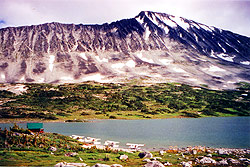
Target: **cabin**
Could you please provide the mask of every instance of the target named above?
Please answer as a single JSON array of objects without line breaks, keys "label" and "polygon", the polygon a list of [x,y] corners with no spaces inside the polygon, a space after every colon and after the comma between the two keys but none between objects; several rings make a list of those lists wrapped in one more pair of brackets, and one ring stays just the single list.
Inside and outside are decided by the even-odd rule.
[{"label": "cabin", "polygon": [[34,133],[44,133],[43,124],[44,123],[27,123],[27,129]]}]

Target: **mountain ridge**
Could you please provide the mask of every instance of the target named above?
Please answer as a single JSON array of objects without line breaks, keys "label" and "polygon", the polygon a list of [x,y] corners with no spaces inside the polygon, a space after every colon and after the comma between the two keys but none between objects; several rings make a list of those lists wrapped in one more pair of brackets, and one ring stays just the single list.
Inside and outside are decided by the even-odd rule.
[{"label": "mountain ridge", "polygon": [[[209,26],[181,17],[177,17],[163,13],[145,11],[141,11],[136,17],[99,25],[87,25],[63,24],[55,22],[29,26],[13,27],[0,29],[0,76],[0,82],[40,82],[51,83],[80,82],[90,80],[94,80],[104,82],[119,82],[128,79],[139,78],[143,78],[152,82],[180,82],[180,81],[195,85],[206,84],[212,87],[216,87],[233,88],[233,82],[249,81],[250,57],[250,38],[228,31]],[[204,74],[205,78],[200,79]]]}]

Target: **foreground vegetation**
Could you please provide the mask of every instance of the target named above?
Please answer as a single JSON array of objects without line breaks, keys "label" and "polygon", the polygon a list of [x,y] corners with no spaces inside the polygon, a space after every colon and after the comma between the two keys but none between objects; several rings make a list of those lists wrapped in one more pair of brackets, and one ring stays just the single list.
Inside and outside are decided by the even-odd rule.
[{"label": "foreground vegetation", "polygon": [[5,90],[0,91],[0,116],[2,121],[5,119],[40,119],[47,120],[80,121],[88,119],[136,119],[159,118],[182,117],[191,117],[220,116],[250,116],[250,84],[246,83],[238,83],[238,90],[210,90],[205,87],[193,87],[185,84],[165,83],[141,86],[130,84],[115,84],[109,83],[105,84],[95,83],[81,83],[79,84],[64,84],[60,85],[50,84],[25,84],[27,91],[21,94],[17,95],[9,91]]},{"label": "foreground vegetation", "polygon": [[[90,166],[97,164],[95,163],[108,164],[119,164],[123,166],[141,166],[148,163],[142,160],[146,158],[139,158],[139,152],[131,153],[118,151],[114,151],[107,147],[107,148],[102,150],[95,147],[85,149],[82,147],[83,143],[69,137],[54,133],[33,134],[28,130],[19,128],[16,124],[9,130],[5,129],[0,131],[0,166],[53,166],[59,162],[84,163]],[[159,157],[158,160],[163,164],[167,162],[171,163],[174,166],[180,166],[181,162],[193,161],[194,163],[197,159],[208,155],[209,150],[202,150],[196,149],[197,153],[193,154],[192,152],[180,151],[173,149],[169,149],[162,154],[159,152],[152,152],[153,157]],[[246,159],[248,164],[250,163],[249,157],[250,159],[249,153],[244,153],[221,155],[215,152],[210,152],[212,157],[217,161],[221,161],[223,159],[228,159],[232,158],[239,159],[239,157]],[[230,164],[230,166],[248,166],[241,162],[240,162],[236,164]],[[127,155],[129,159],[122,159],[118,158],[122,155]],[[201,166],[201,164],[193,164],[195,166]]]},{"label": "foreground vegetation", "polygon": [[[0,130],[0,166],[53,166],[59,162],[83,162],[89,165],[93,165],[99,162],[100,163],[112,164],[117,163],[125,163],[121,160],[119,160],[119,155],[124,154],[123,152],[111,151],[110,149],[100,150],[95,148],[87,149],[82,148],[83,143],[69,137],[54,133],[32,134],[29,130],[21,129],[16,125],[10,130]],[[136,155],[129,153],[125,153],[133,159],[133,161],[128,160],[126,163],[130,164],[132,167],[134,163],[137,163],[136,159],[139,159]],[[52,148],[56,148],[56,150],[50,149]]]}]

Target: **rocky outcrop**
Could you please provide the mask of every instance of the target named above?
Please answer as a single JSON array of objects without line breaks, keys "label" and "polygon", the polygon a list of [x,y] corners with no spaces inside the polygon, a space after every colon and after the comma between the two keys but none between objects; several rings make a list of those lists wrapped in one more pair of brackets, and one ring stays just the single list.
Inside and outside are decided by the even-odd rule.
[{"label": "rocky outcrop", "polygon": [[55,147],[49,147],[49,149],[48,150],[53,152],[57,151],[57,148]]},{"label": "rocky outcrop", "polygon": [[122,165],[118,164],[112,164],[111,167],[124,167]]},{"label": "rocky outcrop", "polygon": [[91,167],[121,167],[123,166],[119,164],[115,164],[109,165],[97,163],[98,164],[96,164],[93,166]]},{"label": "rocky outcrop", "polygon": [[182,165],[184,167],[192,167],[192,161],[184,162],[184,161],[179,164]]},{"label": "rocky outcrop", "polygon": [[68,166],[73,167],[84,167],[88,165],[84,163],[74,163],[60,162],[61,163],[57,163],[54,167],[70,167]]},{"label": "rocky outcrop", "polygon": [[141,152],[137,155],[141,158],[153,158],[153,157],[152,153],[148,152]]},{"label": "rocky outcrop", "polygon": [[91,167],[110,167],[110,165],[102,164],[98,163],[93,166]]},{"label": "rocky outcrop", "polygon": [[216,161],[214,159],[207,157],[202,157],[201,159],[197,158],[196,161],[197,163],[204,164],[216,164]]},{"label": "rocky outcrop", "polygon": [[128,158],[128,156],[124,154],[120,156],[119,159],[122,160],[127,160]]},{"label": "rocky outcrop", "polygon": [[90,80],[105,82],[124,81],[124,79],[141,78],[147,79],[153,82],[162,82],[169,81],[184,82],[198,85],[201,84],[206,84],[213,87],[223,87],[228,88],[233,87],[233,83],[241,81],[249,81],[250,61],[250,38],[240,35],[183,18],[161,13],[145,11],[134,18],[117,21],[109,24],[95,25],[85,25],[63,24],[54,22],[39,25],[16,27],[12,27],[0,29],[0,82],[40,82],[51,83],[80,82]]},{"label": "rocky outcrop", "polygon": [[220,161],[216,163],[216,165],[221,166],[227,166],[228,164],[227,160],[224,159],[220,160]]},{"label": "rocky outcrop", "polygon": [[151,161],[149,162],[145,165],[142,167],[165,167],[161,162],[157,161]]}]

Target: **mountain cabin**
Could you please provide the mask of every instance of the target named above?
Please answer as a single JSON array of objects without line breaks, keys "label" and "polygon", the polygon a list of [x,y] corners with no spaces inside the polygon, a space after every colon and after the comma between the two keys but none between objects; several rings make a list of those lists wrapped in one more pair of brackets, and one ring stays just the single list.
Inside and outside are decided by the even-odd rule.
[{"label": "mountain cabin", "polygon": [[43,124],[44,123],[27,123],[27,129],[34,133],[44,133]]}]

